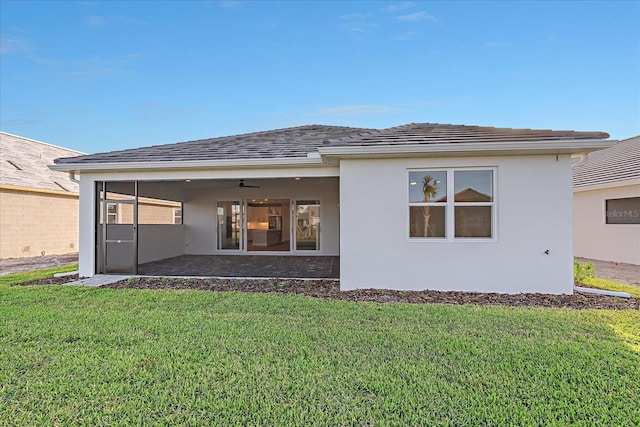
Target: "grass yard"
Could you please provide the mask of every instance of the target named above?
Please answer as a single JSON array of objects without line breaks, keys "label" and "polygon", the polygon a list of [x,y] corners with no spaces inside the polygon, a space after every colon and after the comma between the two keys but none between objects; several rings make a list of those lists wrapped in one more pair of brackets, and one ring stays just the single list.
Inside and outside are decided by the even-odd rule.
[{"label": "grass yard", "polygon": [[587,287],[620,292],[627,292],[632,296],[636,298],[640,298],[640,287],[636,286],[595,277],[593,278],[588,278],[584,279],[584,285],[581,285]]},{"label": "grass yard", "polygon": [[0,425],[487,425],[640,425],[640,312],[636,310],[583,310],[476,306],[355,303],[279,294],[249,294],[234,292],[122,290],[51,286],[9,287],[10,280],[3,275],[0,296]]}]

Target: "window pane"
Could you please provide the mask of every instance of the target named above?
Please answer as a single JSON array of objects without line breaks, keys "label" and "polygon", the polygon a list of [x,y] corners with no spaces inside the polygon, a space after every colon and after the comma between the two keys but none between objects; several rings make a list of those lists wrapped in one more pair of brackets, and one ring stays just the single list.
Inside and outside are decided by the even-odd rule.
[{"label": "window pane", "polygon": [[182,224],[182,208],[174,208],[174,219],[173,223],[176,224]]},{"label": "window pane", "polygon": [[232,202],[217,202],[217,216],[218,234],[217,249],[240,249],[240,201],[236,201]]},{"label": "window pane", "polygon": [[489,202],[493,201],[493,171],[489,170],[471,170],[467,171],[454,171],[454,191],[455,195],[454,202]]},{"label": "window pane", "polygon": [[410,206],[410,237],[445,237],[445,206]]},{"label": "window pane", "polygon": [[483,238],[488,238],[492,237],[492,206],[456,206],[454,211],[455,215],[455,237],[472,238],[482,237]]},{"label": "window pane", "polygon": [[320,201],[296,201],[296,237],[295,246],[296,250],[319,250],[320,238],[319,234],[320,218]]},{"label": "window pane", "polygon": [[633,197],[635,198],[612,199],[606,200],[606,224],[640,224],[640,197]]},{"label": "window pane", "polygon": [[[115,193],[120,195],[124,195],[131,196],[132,199],[135,195],[135,182],[129,181],[110,181],[106,183],[106,191],[109,193]],[[122,198],[121,196],[117,198]]]},{"label": "window pane", "polygon": [[432,202],[446,202],[447,184],[447,176],[446,171],[409,171],[409,203]]}]

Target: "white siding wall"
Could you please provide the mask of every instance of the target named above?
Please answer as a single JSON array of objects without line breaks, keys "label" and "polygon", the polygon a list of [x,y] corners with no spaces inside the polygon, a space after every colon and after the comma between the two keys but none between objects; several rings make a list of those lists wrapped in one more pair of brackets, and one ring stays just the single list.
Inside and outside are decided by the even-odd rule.
[{"label": "white siding wall", "polygon": [[[340,165],[341,247],[341,289],[386,288],[408,290],[426,289],[513,293],[532,292],[572,294],[572,199],[570,157],[564,156],[549,156],[450,158],[375,160],[343,160]],[[455,168],[460,167],[497,167],[497,226],[495,242],[473,242],[411,241],[408,237],[407,168]]]},{"label": "white siding wall", "polygon": [[634,197],[640,197],[640,184],[595,190],[574,192],[574,250],[575,256],[602,260],[636,264],[640,265],[640,224],[605,224],[605,199],[610,199]]}]

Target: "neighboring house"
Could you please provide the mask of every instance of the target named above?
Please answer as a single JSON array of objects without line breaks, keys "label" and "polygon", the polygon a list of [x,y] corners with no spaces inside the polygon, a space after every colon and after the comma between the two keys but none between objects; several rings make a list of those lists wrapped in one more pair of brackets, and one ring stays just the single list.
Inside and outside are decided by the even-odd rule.
[{"label": "neighboring house", "polygon": [[[0,132],[0,259],[72,253],[78,252],[78,221],[79,215],[78,184],[71,180],[67,172],[53,171],[47,167],[57,158],[82,155],[83,153],[3,132]],[[181,223],[181,206],[179,202],[173,202],[140,198],[138,209],[138,221],[142,224],[166,224]],[[133,216],[132,205],[113,204],[108,206],[108,221],[112,223],[126,222]]]},{"label": "neighboring house", "polygon": [[[379,130],[313,125],[59,159],[50,168],[80,174],[80,275],[89,276],[125,266],[129,272],[137,271],[137,264],[182,255],[340,255],[340,288],[426,289],[514,293],[526,292],[573,293],[572,194],[572,156],[612,146],[607,133],[518,129],[420,123]],[[134,219],[127,225],[108,224],[104,206],[115,203],[136,207],[138,197],[151,197],[183,203],[183,225],[139,225]]]},{"label": "neighboring house", "polygon": [[74,253],[78,251],[78,184],[70,180],[68,173],[50,170],[47,166],[56,158],[81,155],[83,153],[18,136],[0,132],[0,258],[13,258],[57,254]]},{"label": "neighboring house", "polygon": [[574,207],[574,256],[601,260],[628,263],[640,265],[640,135],[620,142],[610,148],[591,153],[585,162],[574,167],[573,175]]}]

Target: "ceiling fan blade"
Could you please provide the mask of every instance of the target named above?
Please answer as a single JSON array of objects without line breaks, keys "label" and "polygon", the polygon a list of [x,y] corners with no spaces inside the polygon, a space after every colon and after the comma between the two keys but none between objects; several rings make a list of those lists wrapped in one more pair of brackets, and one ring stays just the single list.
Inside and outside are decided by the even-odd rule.
[{"label": "ceiling fan blade", "polygon": [[250,185],[245,184],[244,182],[245,180],[243,179],[241,180],[240,181],[238,187],[241,188],[260,188],[260,186]]}]

